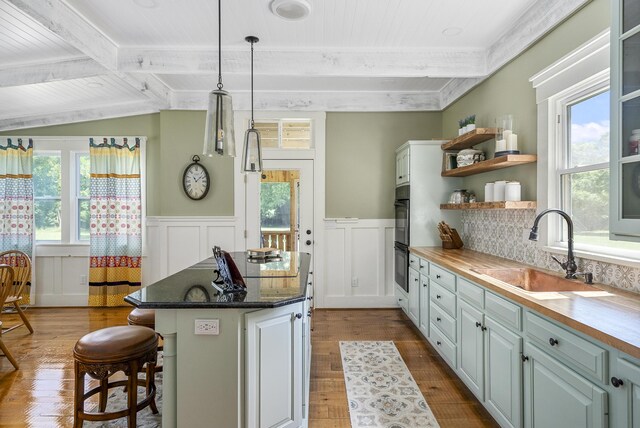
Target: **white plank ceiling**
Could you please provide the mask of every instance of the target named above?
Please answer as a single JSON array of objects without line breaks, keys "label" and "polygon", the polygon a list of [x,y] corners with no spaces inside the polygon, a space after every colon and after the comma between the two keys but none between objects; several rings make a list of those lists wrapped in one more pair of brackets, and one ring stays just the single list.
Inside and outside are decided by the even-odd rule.
[{"label": "white plank ceiling", "polygon": [[[250,53],[244,37],[253,34],[261,39],[255,47],[255,92],[257,110],[382,111],[441,110],[521,52],[590,0],[309,0],[312,13],[302,21],[286,21],[270,13],[270,0],[222,0],[222,67],[224,84],[234,97],[234,108],[250,109],[249,92]],[[217,1],[205,0],[0,0],[0,131],[13,129],[153,112],[163,109],[205,109],[207,94],[217,83]]]}]

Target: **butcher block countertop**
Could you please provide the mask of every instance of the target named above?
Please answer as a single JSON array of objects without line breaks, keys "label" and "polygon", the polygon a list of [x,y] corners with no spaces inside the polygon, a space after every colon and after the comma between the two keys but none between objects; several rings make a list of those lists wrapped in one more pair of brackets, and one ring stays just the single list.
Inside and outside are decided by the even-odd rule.
[{"label": "butcher block countertop", "polygon": [[[409,252],[433,262],[492,291],[596,339],[636,358],[640,358],[640,295],[597,283],[593,284],[599,290],[583,292],[528,292],[487,276],[476,273],[471,269],[515,268],[532,267],[520,263],[466,249],[447,250],[437,247],[411,247]],[[546,270],[534,268],[547,273],[560,274]]]}]

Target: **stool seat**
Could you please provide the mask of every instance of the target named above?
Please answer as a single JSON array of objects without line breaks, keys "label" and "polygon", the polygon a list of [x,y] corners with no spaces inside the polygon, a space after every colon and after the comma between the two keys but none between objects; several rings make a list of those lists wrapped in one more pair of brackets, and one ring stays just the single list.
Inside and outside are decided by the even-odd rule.
[{"label": "stool seat", "polygon": [[128,314],[128,323],[131,325],[139,325],[155,329],[155,309],[145,309],[135,308]]},{"label": "stool seat", "polygon": [[[153,329],[142,326],[129,325],[104,328],[87,334],[78,340],[74,348],[75,391],[74,396],[74,428],[81,428],[84,421],[103,421],[127,417],[127,427],[136,428],[136,413],[149,405],[154,414],[159,413],[155,403],[156,389],[154,377],[157,356],[158,336]],[[127,408],[116,411],[106,412],[109,388],[126,386],[127,398]],[[97,412],[85,412],[85,400],[99,393],[99,404]],[[85,392],[85,374],[99,381],[99,385]],[[109,381],[110,376],[121,370],[126,376],[126,380]],[[144,398],[138,402],[137,386],[145,386],[146,393]],[[145,379],[138,379],[138,373],[143,371],[147,373]]]},{"label": "stool seat", "polygon": [[86,363],[101,362],[108,361],[112,363],[130,360],[146,354],[157,348],[157,336],[154,330],[147,327],[139,326],[117,326],[106,328],[89,333],[79,339],[74,348],[74,355],[77,360]]}]

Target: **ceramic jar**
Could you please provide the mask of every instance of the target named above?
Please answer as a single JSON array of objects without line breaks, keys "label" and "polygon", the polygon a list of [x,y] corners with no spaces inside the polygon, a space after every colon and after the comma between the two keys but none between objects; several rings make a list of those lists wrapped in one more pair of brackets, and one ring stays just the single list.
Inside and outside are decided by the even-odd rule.
[{"label": "ceramic jar", "polygon": [[474,149],[470,148],[466,149],[460,151],[457,155],[456,159],[458,167],[462,167],[470,165],[485,160],[485,156],[484,152]]},{"label": "ceramic jar", "polygon": [[454,190],[450,197],[449,202],[451,204],[459,204],[468,202],[468,197],[469,197],[467,192],[466,189],[457,189],[455,190]]}]

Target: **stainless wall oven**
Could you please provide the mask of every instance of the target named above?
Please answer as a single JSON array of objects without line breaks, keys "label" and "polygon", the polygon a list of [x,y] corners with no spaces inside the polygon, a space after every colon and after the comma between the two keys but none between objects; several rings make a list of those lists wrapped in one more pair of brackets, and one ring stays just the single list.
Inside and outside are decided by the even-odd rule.
[{"label": "stainless wall oven", "polygon": [[408,263],[409,253],[408,249],[410,244],[410,201],[409,199],[410,185],[396,187],[395,205],[395,231],[394,254],[394,266],[395,271],[394,276],[395,282],[406,291],[408,292]]}]

